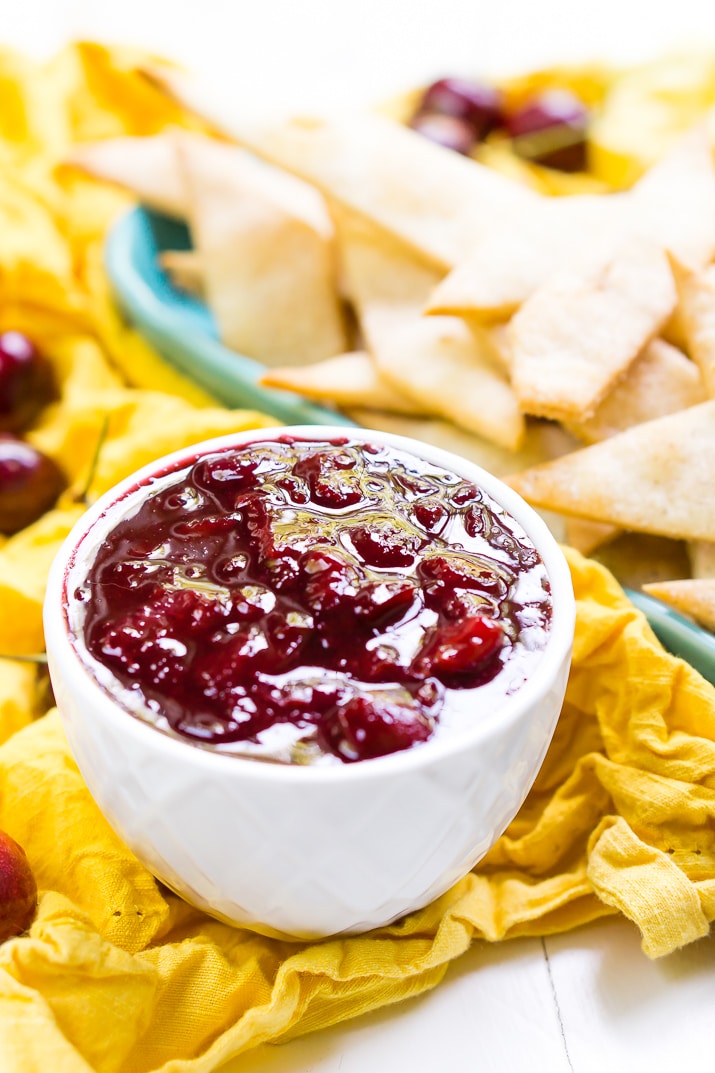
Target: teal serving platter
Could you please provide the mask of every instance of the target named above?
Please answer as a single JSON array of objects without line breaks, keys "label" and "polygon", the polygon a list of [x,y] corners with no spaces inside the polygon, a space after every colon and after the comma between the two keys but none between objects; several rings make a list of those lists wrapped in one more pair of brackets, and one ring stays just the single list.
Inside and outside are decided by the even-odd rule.
[{"label": "teal serving platter", "polygon": [[164,250],[190,250],[191,244],[188,228],[179,221],[138,208],[121,217],[109,234],[105,252],[105,264],[115,296],[122,311],[152,345],[178,370],[192,379],[226,406],[257,409],[289,424],[324,424],[354,426],[353,422],[338,412],[310,402],[292,393],[262,387],[258,382],[265,369],[259,362],[237,353],[221,344],[212,314],[200,300],[175,288],[159,265],[158,254]]},{"label": "teal serving platter", "polygon": [[[263,387],[258,382],[264,370],[261,364],[221,345],[212,314],[200,300],[175,288],[160,267],[158,256],[162,250],[190,250],[191,244],[188,228],[178,221],[138,207],[120,218],[109,234],[105,252],[105,264],[116,299],[124,314],[167,361],[207,390],[226,406],[257,409],[287,424],[317,424],[355,426],[347,417],[329,408],[314,404],[294,394]],[[659,601],[642,593],[626,590],[630,599],[646,616],[655,634],[669,651],[687,661],[709,681],[715,685],[715,636],[703,630]]]},{"label": "teal serving platter", "polygon": [[707,680],[715,685],[715,635],[702,629],[658,600],[643,593],[627,589],[626,594],[634,605],[646,615],[653,631],[666,649],[690,663]]}]

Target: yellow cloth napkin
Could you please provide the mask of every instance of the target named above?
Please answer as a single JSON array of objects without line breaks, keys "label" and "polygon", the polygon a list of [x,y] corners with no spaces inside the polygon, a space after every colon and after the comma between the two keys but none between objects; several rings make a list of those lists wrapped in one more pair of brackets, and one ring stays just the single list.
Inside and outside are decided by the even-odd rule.
[{"label": "yellow cloth napkin", "polygon": [[371,935],[309,944],[288,944],[214,922],[159,886],[110,830],[92,801],[71,758],[57,714],[52,712],[13,734],[0,749],[0,825],[25,846],[43,892],[39,912],[29,934],[0,946],[0,1069],[9,1073],[152,1072],[205,1073],[260,1042],[283,1040],[411,995],[437,984],[449,963],[476,938],[496,939],[558,932],[620,909],[640,927],[645,952],[656,957],[707,933],[715,908],[715,691],[687,665],[663,652],[647,624],[603,568],[568,551],[577,598],[578,616],[573,667],[562,716],[541,773],[521,812],[476,870],[429,907]]},{"label": "yellow cloth napkin", "polygon": [[[42,892],[31,933],[0,945],[0,1069],[6,1073],[205,1073],[262,1041],[279,1041],[422,991],[439,982],[448,964],[474,940],[554,933],[620,910],[640,927],[645,953],[656,957],[705,934],[715,911],[715,691],[687,666],[665,654],[606,570],[568,552],[579,606],[574,662],[564,709],[547,760],[522,811],[479,867],[431,906],[369,936],[311,944],[286,944],[214,922],[160,887],[112,833],[91,800],[70,756],[42,674],[33,666],[0,659],[0,826],[25,846]],[[126,199],[55,166],[73,140],[123,133],[152,133],[166,124],[192,122],[134,74],[135,54],[84,44],[70,49],[42,68],[8,52],[0,55],[0,328],[26,329],[54,362],[62,394],[27,435],[62,465],[70,485],[55,509],[26,530],[0,542],[0,652],[19,654],[42,650],[41,603],[49,561],[85,502],[152,457],[213,434],[266,422],[257,414],[225,411],[167,367],[116,314],[101,269],[102,235]],[[98,466],[87,489],[93,456],[106,428]]]}]

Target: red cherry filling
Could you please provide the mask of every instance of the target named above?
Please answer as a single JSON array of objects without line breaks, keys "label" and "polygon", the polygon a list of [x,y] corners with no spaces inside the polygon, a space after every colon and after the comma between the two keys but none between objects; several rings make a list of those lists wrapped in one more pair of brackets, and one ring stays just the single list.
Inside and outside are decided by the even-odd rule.
[{"label": "red cherry filling", "polygon": [[[292,740],[349,762],[409,748],[429,738],[455,696],[494,679],[531,621],[538,624],[542,640],[550,609],[543,568],[531,545],[512,531],[504,514],[477,488],[436,467],[390,449],[354,444],[286,439],[204,457],[177,475],[177,485],[146,496],[109,534],[78,597],[86,609],[86,647],[131,693],[133,710],[138,696],[177,733],[205,745],[276,740],[273,728],[288,724]],[[484,532],[469,536],[468,513],[478,507]],[[534,579],[515,600],[516,581],[525,570]],[[540,613],[519,619],[527,605]],[[498,558],[485,536],[492,532]]]},{"label": "red cherry filling", "polygon": [[416,660],[415,668],[420,672],[433,675],[448,684],[465,675],[477,680],[484,673],[486,664],[493,658],[504,643],[505,637],[503,629],[500,624],[485,616],[477,615],[455,622],[446,622],[439,626],[427,637],[426,644]]},{"label": "red cherry filling", "polygon": [[434,727],[433,721],[419,706],[409,705],[362,693],[352,698],[345,704],[335,710],[320,728],[334,752],[346,761],[350,762],[373,758],[404,750],[428,739],[432,734]]},{"label": "red cherry filling", "polygon": [[125,616],[115,623],[109,624],[99,631],[94,643],[108,665],[132,679],[140,678],[154,690],[180,686],[183,682],[187,665],[187,646],[173,635],[168,621],[155,611],[138,610]]},{"label": "red cherry filling", "polygon": [[344,449],[339,448],[333,450],[310,453],[296,463],[293,468],[294,474],[305,479],[308,484],[312,501],[322,507],[339,510],[354,506],[362,501],[363,494],[355,468],[355,459]]},{"label": "red cherry filling", "polygon": [[350,540],[363,562],[369,566],[383,569],[408,567],[413,565],[419,542],[415,534],[411,534],[404,526],[400,527],[388,522],[378,522],[368,526],[356,526],[350,530]]}]

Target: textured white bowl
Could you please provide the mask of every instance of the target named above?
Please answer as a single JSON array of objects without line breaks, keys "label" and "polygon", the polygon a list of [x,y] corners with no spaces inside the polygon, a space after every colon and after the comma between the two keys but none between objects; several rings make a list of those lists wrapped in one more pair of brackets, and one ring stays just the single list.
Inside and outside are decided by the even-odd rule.
[{"label": "textured white bowl", "polygon": [[274,765],[214,752],[171,737],[126,712],[95,679],[73,646],[68,617],[73,586],[84,576],[93,551],[127,508],[123,498],[149,475],[186,463],[197,454],[197,445],[155,462],[110,491],[87,512],[70,535],[52,567],[45,604],[45,633],[52,683],[69,742],[90,792],[115,831],[158,878],[185,898],[218,918],[272,935],[302,938],[363,931],[388,923],[438,897],[478,862],[516,814],[539,770],[559,715],[569,668],[574,622],[574,600],[567,564],[545,524],[510,488],[472,463],[423,443],[374,431],[306,426],[249,431],[199,445],[202,452],[292,433],[323,439],[348,435],[408,451],[480,485],[519,522],[542,556],[552,585],[553,617],[548,643],[531,678],[468,731],[380,758],[341,766],[309,767]]}]

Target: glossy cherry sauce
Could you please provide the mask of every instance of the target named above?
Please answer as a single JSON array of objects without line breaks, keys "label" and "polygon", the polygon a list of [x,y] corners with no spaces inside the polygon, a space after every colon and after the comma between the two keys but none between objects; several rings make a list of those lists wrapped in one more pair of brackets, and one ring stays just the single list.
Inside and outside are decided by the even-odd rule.
[{"label": "glossy cherry sauce", "polygon": [[405,749],[427,740],[458,711],[463,726],[522,684],[546,643],[551,615],[549,583],[539,554],[514,520],[478,487],[441,468],[389,447],[342,440],[308,441],[287,436],[201,456],[158,489],[149,482],[139,508],[119,522],[100,547],[84,584],[72,594],[84,605],[84,642],[90,656],[112,672],[132,710],[138,705],[161,728],[206,746],[241,752],[295,762],[364,760]]}]

